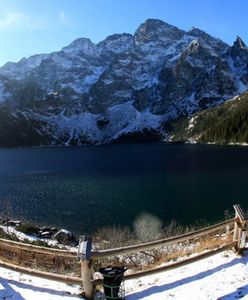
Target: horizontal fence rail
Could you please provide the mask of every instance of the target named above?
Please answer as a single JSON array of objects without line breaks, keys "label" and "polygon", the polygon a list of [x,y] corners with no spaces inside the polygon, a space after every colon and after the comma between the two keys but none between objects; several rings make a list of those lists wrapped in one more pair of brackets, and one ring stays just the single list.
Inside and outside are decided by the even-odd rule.
[{"label": "horizontal fence rail", "polygon": [[77,256],[75,252],[71,252],[68,250],[63,250],[44,247],[28,244],[18,242],[4,239],[0,239],[0,258],[3,263],[9,263],[20,267],[29,268],[33,270],[46,270],[47,272],[61,274],[59,275],[70,274],[74,276],[80,276],[80,271],[78,265]]},{"label": "horizontal fence rail", "polygon": [[56,255],[61,257],[72,258],[76,258],[76,252],[70,252],[67,250],[63,250],[45,247],[28,244],[14,241],[10,240],[2,239],[0,237],[0,247],[1,245],[7,248],[12,249],[27,251],[44,254],[51,255]]},{"label": "horizontal fence rail", "polygon": [[14,271],[19,272],[32,276],[40,277],[45,279],[58,281],[61,282],[69,284],[81,284],[82,282],[81,278],[79,277],[69,276],[63,275],[47,272],[41,271],[23,267],[8,263],[0,261],[0,267],[6,268]]},{"label": "horizontal fence rail", "polygon": [[[155,274],[159,272],[167,271],[173,269],[180,267],[185,265],[213,255],[217,254],[234,247],[237,245],[237,242],[232,242],[213,250],[207,251],[203,253],[182,260],[177,262],[171,263],[166,264],[166,265],[147,270],[137,272],[129,274],[124,275],[125,280],[129,280],[138,278],[143,276]],[[98,280],[93,280],[93,284],[96,285],[103,283],[101,279],[96,279]]]},{"label": "horizontal fence rail", "polygon": [[92,254],[92,259],[121,255],[136,252],[151,250],[151,249],[159,247],[166,246],[181,242],[190,239],[198,238],[205,235],[209,234],[224,228],[229,225],[233,224],[238,221],[238,218],[234,218],[202,229],[191,232],[173,237],[145,243],[123,247],[116,248],[104,250],[93,251]]}]

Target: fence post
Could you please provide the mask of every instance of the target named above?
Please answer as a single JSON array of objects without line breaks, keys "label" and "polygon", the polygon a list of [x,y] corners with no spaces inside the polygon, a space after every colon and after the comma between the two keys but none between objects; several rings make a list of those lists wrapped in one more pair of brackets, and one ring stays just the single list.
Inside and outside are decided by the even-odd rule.
[{"label": "fence post", "polygon": [[[238,239],[238,232],[239,230],[238,221],[235,221],[234,227],[233,240],[233,241],[237,241]],[[236,211],[235,212],[235,219],[238,218],[238,215]]]},{"label": "fence post", "polygon": [[[225,210],[224,212],[225,218],[225,220],[227,220],[231,219],[231,214],[230,216],[229,210]],[[227,239],[230,233],[230,225],[227,225],[226,228],[226,237]]]},{"label": "fence post", "polygon": [[81,277],[86,299],[93,299],[94,293],[94,289],[92,281],[91,262],[92,264],[91,256],[92,242],[92,238],[90,237],[84,236],[80,236],[79,239],[78,257],[80,261],[81,269]]},{"label": "fence post", "polygon": [[233,206],[235,211],[235,218],[238,218],[239,220],[235,222],[233,240],[236,241],[237,241],[237,249],[240,250],[244,248],[245,248],[246,244],[247,226],[248,219],[247,218],[246,214],[242,209],[239,204]]}]

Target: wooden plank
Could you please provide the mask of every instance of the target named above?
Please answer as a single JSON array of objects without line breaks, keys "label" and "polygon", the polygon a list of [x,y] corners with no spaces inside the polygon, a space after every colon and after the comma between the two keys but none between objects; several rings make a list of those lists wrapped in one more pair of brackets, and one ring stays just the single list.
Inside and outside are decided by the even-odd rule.
[{"label": "wooden plank", "polygon": [[8,263],[1,261],[0,262],[0,267],[6,268],[14,271],[23,273],[28,275],[42,278],[50,280],[53,280],[66,283],[69,284],[76,284],[81,285],[81,279],[82,278],[63,275],[41,271],[36,270],[24,267],[18,266]]},{"label": "wooden plank", "polygon": [[[155,274],[161,272],[166,271],[180,267],[185,265],[211,256],[237,246],[237,242],[231,242],[219,248],[205,252],[196,256],[191,257],[174,263],[159,267],[153,269],[147,270],[125,275],[124,278],[126,280],[135,279],[143,276]],[[98,279],[93,281],[94,286],[95,285],[102,284],[102,279]]]},{"label": "wooden plank", "polygon": [[238,221],[238,219],[233,218],[235,219],[228,220],[196,231],[184,234],[178,236],[146,243],[117,248],[102,250],[96,251],[92,253],[92,258],[95,259],[105,257],[120,255],[141,251],[145,251],[150,250],[154,248],[171,245],[179,242],[183,242],[183,241],[200,237],[214,232],[224,228],[228,225],[233,224],[233,223]]},{"label": "wooden plank", "polygon": [[10,249],[22,250],[32,252],[45,254],[52,255],[57,255],[62,257],[71,258],[75,258],[76,260],[76,252],[71,252],[64,250],[49,248],[32,245],[27,244],[13,241],[2,239],[0,239],[0,246]]},{"label": "wooden plank", "polygon": [[239,218],[237,222],[235,222],[233,238],[234,241],[237,241],[237,249],[238,251],[243,248],[245,247],[246,241],[246,234],[248,221],[246,213],[244,211],[239,204],[237,204],[233,206],[233,207],[235,211],[235,217]]},{"label": "wooden plank", "polygon": [[91,262],[86,260],[82,260],[80,261],[81,269],[81,282],[83,286],[85,294],[86,295],[84,295],[86,299],[93,299],[94,286],[93,285],[92,280],[91,265],[90,267]]},{"label": "wooden plank", "polygon": [[247,235],[246,231],[241,231],[240,238],[239,247],[240,249],[244,249],[246,245],[246,235]]},{"label": "wooden plank", "polygon": [[245,213],[239,204],[237,204],[233,206],[234,209],[237,216],[240,220],[241,222],[243,221],[247,221],[247,217]]},{"label": "wooden plank", "polygon": [[94,295],[94,287],[92,283],[91,261],[92,238],[85,236],[84,239],[81,235],[79,242],[79,247],[78,256],[80,259],[81,270],[81,274],[82,282],[84,290],[84,295],[86,299],[93,299]]}]

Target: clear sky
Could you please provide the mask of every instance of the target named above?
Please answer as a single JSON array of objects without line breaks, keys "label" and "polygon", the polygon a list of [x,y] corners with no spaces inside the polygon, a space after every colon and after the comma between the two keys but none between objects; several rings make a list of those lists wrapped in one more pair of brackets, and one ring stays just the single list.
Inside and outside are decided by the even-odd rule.
[{"label": "clear sky", "polygon": [[248,45],[248,0],[40,0],[0,0],[0,66],[9,61],[17,61],[23,57],[39,53],[47,53],[59,50],[70,43],[75,39],[81,37],[88,37],[94,42],[99,42],[109,35],[115,33],[133,33],[139,25],[149,18],[157,18],[185,30],[189,30],[193,26],[202,29],[210,34],[220,38],[231,45],[238,34]]}]

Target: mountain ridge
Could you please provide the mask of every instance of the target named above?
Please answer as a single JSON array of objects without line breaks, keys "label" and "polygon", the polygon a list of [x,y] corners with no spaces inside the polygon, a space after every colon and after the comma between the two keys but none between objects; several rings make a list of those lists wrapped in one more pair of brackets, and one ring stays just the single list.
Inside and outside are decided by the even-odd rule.
[{"label": "mountain ridge", "polygon": [[[187,32],[160,20],[148,19],[137,28],[133,35],[125,33],[108,36],[102,41],[96,44],[87,38],[79,38],[59,51],[48,54],[40,54],[25,58],[16,63],[8,63],[0,68],[0,110],[9,111],[7,123],[17,124],[19,119],[22,128],[27,128],[32,124],[32,132],[37,132],[40,141],[35,138],[34,144],[99,144],[113,142],[117,140],[125,140],[125,136],[140,136],[159,139],[163,139],[166,135],[164,124],[184,116],[190,115],[203,109],[216,106],[230,98],[247,90],[248,86],[248,49],[239,36],[232,47],[199,29],[194,28]],[[23,135],[27,134],[24,129]],[[4,141],[4,136],[0,136]]]},{"label": "mountain ridge", "polygon": [[168,136],[168,140],[175,142],[202,143],[227,144],[248,144],[248,92],[247,92],[235,97],[216,107],[199,112],[189,117],[177,120],[167,125],[169,126],[168,130],[170,133]]}]

